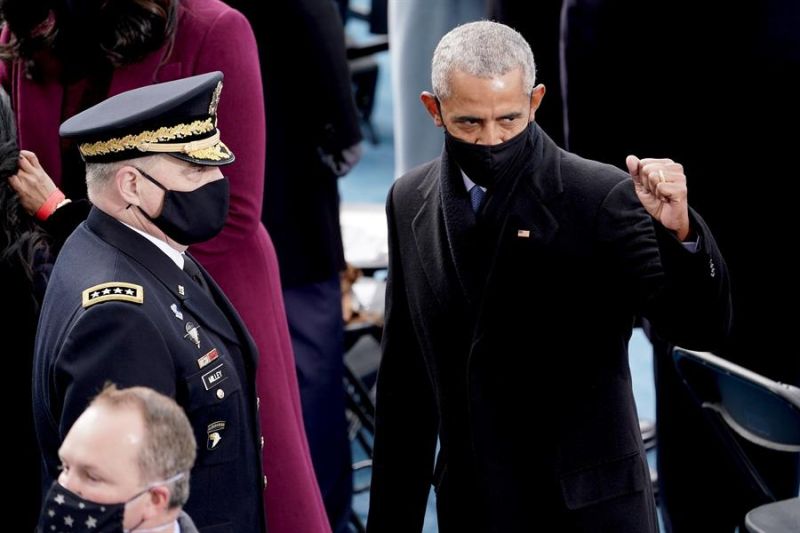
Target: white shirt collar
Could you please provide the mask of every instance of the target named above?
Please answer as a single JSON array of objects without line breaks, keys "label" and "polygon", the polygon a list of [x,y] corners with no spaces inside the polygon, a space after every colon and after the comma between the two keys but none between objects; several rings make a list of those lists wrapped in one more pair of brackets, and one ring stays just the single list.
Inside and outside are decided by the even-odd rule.
[{"label": "white shirt collar", "polygon": [[182,253],[171,247],[168,243],[123,222],[122,223],[126,226],[144,237],[155,245],[163,252],[182,270],[184,263],[184,257]]},{"label": "white shirt collar", "polygon": [[[461,173],[463,181],[467,191],[469,192],[473,187],[477,185],[477,184],[472,181],[466,174],[462,169]],[[485,192],[487,191],[486,187],[480,186],[479,187]]]}]

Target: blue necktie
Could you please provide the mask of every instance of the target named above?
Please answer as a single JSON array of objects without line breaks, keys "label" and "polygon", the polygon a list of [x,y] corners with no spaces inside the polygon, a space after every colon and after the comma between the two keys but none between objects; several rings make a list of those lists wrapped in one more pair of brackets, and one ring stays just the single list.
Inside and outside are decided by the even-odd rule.
[{"label": "blue necktie", "polygon": [[485,193],[481,187],[477,185],[473,185],[469,192],[471,205],[473,209],[473,211],[477,213],[479,209]]}]

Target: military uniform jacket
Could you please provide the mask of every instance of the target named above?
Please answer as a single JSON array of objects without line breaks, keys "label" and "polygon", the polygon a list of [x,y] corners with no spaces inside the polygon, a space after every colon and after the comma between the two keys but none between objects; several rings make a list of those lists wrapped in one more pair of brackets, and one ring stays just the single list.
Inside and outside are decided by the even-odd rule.
[{"label": "military uniform jacket", "polygon": [[[420,532],[430,485],[436,488],[440,532],[528,532],[548,528],[559,532],[657,531],[656,514],[631,385],[627,348],[636,314],[646,315],[665,334],[686,346],[708,347],[725,335],[731,321],[728,273],[710,232],[697,214],[691,211],[691,226],[699,236],[699,251],[692,253],[647,214],[636,196],[630,176],[614,167],[582,159],[560,149],[539,129],[529,147],[530,166],[501,194],[488,194],[476,224],[458,169],[446,154],[395,181],[387,201],[390,261],[382,361],[377,384],[376,434],[368,530],[374,532]],[[437,436],[442,446],[434,464]]]},{"label": "military uniform jacket", "polygon": [[122,387],[145,385],[174,398],[184,408],[195,431],[199,453],[191,475],[191,496],[185,508],[201,531],[264,532],[259,434],[254,379],[257,350],[236,312],[214,281],[203,272],[214,299],[151,242],[94,207],[86,222],[82,223],[66,242],[58,258],[47,289],[37,333],[34,366],[34,412],[37,433],[43,453],[45,488],[58,476],[57,450],[71,425],[107,381]]}]

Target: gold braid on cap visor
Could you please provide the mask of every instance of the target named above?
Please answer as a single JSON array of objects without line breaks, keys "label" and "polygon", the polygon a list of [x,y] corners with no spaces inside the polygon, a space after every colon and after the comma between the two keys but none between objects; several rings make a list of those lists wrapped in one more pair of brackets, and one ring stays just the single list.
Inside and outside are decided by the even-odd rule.
[{"label": "gold braid on cap visor", "polygon": [[[164,144],[163,141],[169,141],[207,133],[216,129],[215,119],[209,118],[169,127],[163,127],[153,131],[146,131],[139,133],[97,142],[81,144],[79,150],[83,157],[100,156],[132,149],[138,149],[142,151],[187,152],[183,147],[188,146],[193,150],[203,150],[220,141],[218,132],[210,138],[188,143],[176,143]],[[152,147],[161,145],[165,147],[169,146],[169,150],[157,150]]]},{"label": "gold braid on cap visor", "polygon": [[166,153],[183,153],[195,159],[210,160],[215,160],[217,161],[229,158],[231,154],[229,150],[220,140],[220,132],[216,131],[211,137],[187,143],[143,143],[137,146],[137,149],[143,152]]},{"label": "gold braid on cap visor", "polygon": [[[220,141],[211,146],[204,148],[190,150],[185,150],[184,153],[194,159],[218,161],[229,159],[232,155],[230,151],[226,145]],[[217,141],[219,137],[217,133]]]}]

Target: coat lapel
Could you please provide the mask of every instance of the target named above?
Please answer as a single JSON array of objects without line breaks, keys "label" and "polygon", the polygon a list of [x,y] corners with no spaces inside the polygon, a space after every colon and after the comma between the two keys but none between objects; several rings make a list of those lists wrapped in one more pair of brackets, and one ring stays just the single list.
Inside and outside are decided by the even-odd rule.
[{"label": "coat lapel", "polygon": [[220,288],[211,279],[206,272],[202,270],[211,291],[212,297],[204,292],[201,287],[184,273],[178,270],[179,278],[184,288],[184,295],[182,299],[183,306],[190,311],[203,326],[216,332],[233,342],[240,343],[240,339],[232,327],[232,321],[228,319],[221,307],[215,301],[222,299],[227,303],[227,299],[223,295]]},{"label": "coat lapel", "polygon": [[453,262],[447,230],[445,226],[445,217],[441,197],[441,178],[440,174],[441,164],[432,166],[418,190],[422,197],[421,205],[412,222],[412,229],[421,264],[430,285],[440,305],[444,308],[448,308],[454,294],[463,293],[463,286],[460,281],[457,269],[453,269]]},{"label": "coat lapel", "polygon": [[476,225],[476,216],[471,207],[467,190],[464,186],[461,170],[455,162],[451,160],[447,151],[443,149],[440,179],[440,200],[442,207],[446,237],[452,262],[463,295],[468,303],[477,303],[485,277],[481,264],[481,257],[475,254],[481,254]]},{"label": "coat lapel", "polygon": [[[503,276],[503,265],[498,263],[498,258],[503,256],[503,249],[519,239],[526,239],[530,247],[546,247],[552,240],[558,229],[558,222],[548,208],[548,203],[562,192],[560,172],[560,150],[538,126],[529,158],[531,162],[526,173],[510,184],[508,189],[488,198],[494,205],[490,209],[499,214],[492,223],[498,228],[495,249],[484,251],[491,254],[486,278],[473,269],[469,229],[475,225],[475,218],[468,204],[466,190],[459,190],[460,172],[444,150],[439,165],[432,166],[418,190],[422,196],[421,206],[412,223],[416,246],[426,275],[441,306],[449,307],[455,295],[458,305],[467,303],[480,304],[492,290],[498,276]],[[480,318],[487,305],[478,305]]]},{"label": "coat lapel", "polygon": [[[204,276],[213,297],[209,298],[202,290],[199,295],[195,290],[192,298],[186,298],[185,303],[189,309],[196,305],[198,312],[215,312],[205,307],[210,303],[217,312],[221,311],[225,318],[224,325],[233,328],[234,336],[230,338],[246,349],[246,353],[254,369],[257,363],[258,353],[256,345],[240,316],[220,287],[201,264],[192,256]],[[191,285],[194,289],[194,281]]]},{"label": "coat lapel", "polygon": [[[106,214],[93,207],[87,220],[88,227],[102,239],[118,249],[145,268],[192,313],[201,325],[235,343],[240,344],[241,340],[234,330],[231,322],[212,298],[208,295],[168,257],[147,240]],[[220,297],[230,306],[218,286],[211,280],[210,286],[216,297]],[[209,276],[204,272],[207,280],[210,280]]]},{"label": "coat lapel", "polygon": [[475,330],[475,338],[481,333],[486,313],[496,312],[491,302],[492,296],[497,293],[496,286],[498,281],[507,275],[504,267],[508,265],[503,259],[515,261],[506,251],[522,240],[528,248],[545,250],[558,232],[558,221],[548,207],[549,203],[562,192],[560,165],[560,150],[537,125],[530,164],[527,172],[512,184],[507,192],[494,198],[499,203],[491,208],[498,215],[495,224],[498,229],[496,246],[492,254]]},{"label": "coat lapel", "polygon": [[[558,222],[547,207],[551,200],[562,192],[560,172],[560,152],[556,145],[537,127],[529,164],[526,171],[510,185],[509,190],[489,200],[499,202],[490,208],[498,214],[495,224],[500,230],[497,242],[498,248],[516,239],[525,239],[534,246],[545,246],[552,240],[558,228]],[[490,282],[498,265],[493,261],[489,276]],[[498,254],[494,252],[493,257],[497,258]]]}]

